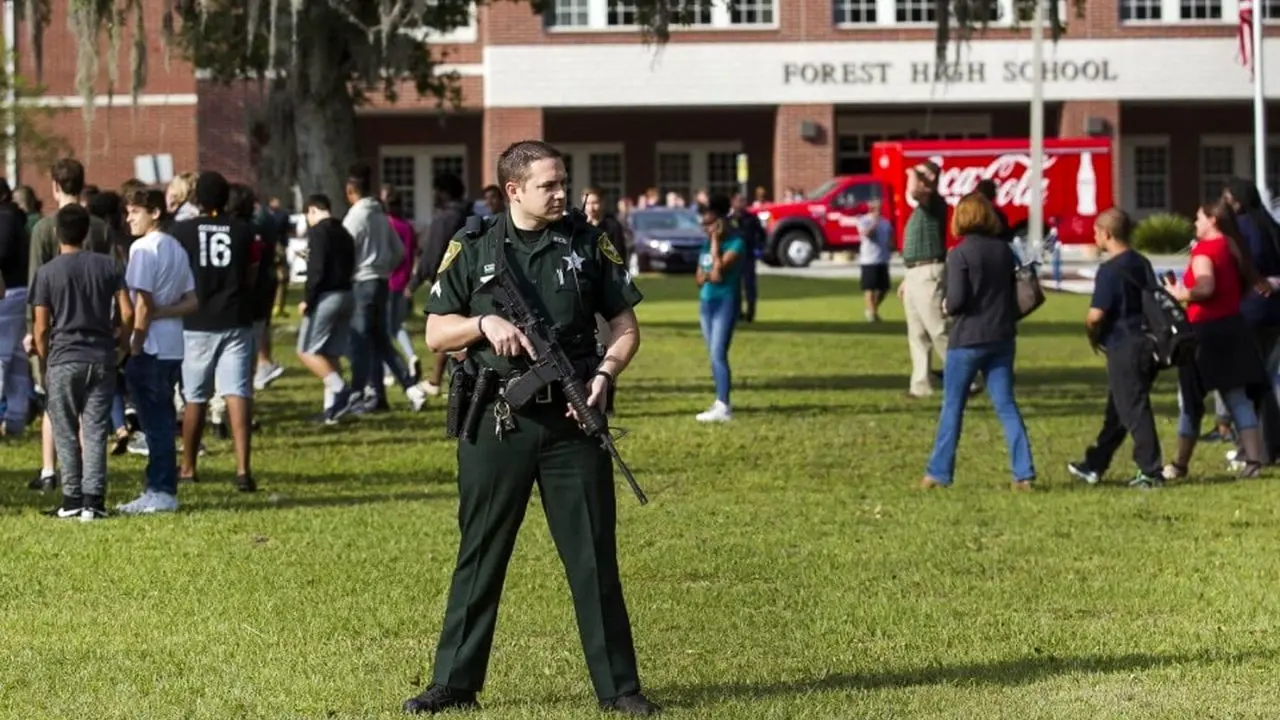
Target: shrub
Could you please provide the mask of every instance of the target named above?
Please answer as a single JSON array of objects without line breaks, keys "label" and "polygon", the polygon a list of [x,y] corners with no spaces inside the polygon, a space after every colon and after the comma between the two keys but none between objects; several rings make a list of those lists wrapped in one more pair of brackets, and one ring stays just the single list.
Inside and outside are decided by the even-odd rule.
[{"label": "shrub", "polygon": [[1194,237],[1194,225],[1188,218],[1172,213],[1150,215],[1138,223],[1134,229],[1131,243],[1134,248],[1144,253],[1169,254],[1181,252],[1189,245]]}]

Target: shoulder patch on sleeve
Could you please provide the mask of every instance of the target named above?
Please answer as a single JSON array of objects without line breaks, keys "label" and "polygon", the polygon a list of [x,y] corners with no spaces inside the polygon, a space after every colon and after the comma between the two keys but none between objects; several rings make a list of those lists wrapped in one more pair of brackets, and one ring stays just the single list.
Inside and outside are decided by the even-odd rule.
[{"label": "shoulder patch on sleeve", "polygon": [[598,237],[597,242],[601,253],[613,263],[619,265],[623,265],[623,261],[610,240],[606,233],[601,233]]},{"label": "shoulder patch on sleeve", "polygon": [[461,242],[455,239],[450,242],[438,268],[437,274],[445,272],[450,266],[461,252],[463,246]]}]

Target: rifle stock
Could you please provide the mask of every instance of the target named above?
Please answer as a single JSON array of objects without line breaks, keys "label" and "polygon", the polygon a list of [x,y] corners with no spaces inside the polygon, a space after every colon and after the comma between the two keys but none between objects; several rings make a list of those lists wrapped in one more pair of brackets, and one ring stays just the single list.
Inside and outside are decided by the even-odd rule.
[{"label": "rifle stock", "polygon": [[490,283],[495,298],[509,316],[508,320],[518,327],[530,341],[538,355],[532,368],[508,382],[504,389],[504,397],[513,408],[519,408],[545,387],[558,380],[569,404],[573,409],[585,434],[597,439],[621,472],[641,505],[647,504],[648,498],[640,487],[618,451],[604,415],[594,406],[588,403],[588,391],[585,384],[577,376],[574,367],[557,340],[556,331],[543,323],[518,289],[518,281],[504,257]]}]

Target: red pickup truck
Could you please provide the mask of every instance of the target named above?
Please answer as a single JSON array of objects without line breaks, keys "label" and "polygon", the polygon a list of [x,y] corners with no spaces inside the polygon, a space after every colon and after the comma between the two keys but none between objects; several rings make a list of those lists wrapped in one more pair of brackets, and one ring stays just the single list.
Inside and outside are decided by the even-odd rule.
[{"label": "red pickup truck", "polygon": [[[860,220],[872,200],[880,201],[882,214],[893,223],[901,247],[902,234],[914,203],[905,193],[907,171],[920,161],[931,160],[941,168],[938,189],[951,207],[986,178],[996,182],[996,204],[1004,211],[1015,234],[1025,234],[1032,189],[1029,185],[1029,141],[1025,139],[886,142],[875,143],[871,151],[872,175],[837,176],[798,201],[766,204],[755,208],[769,235],[763,259],[770,264],[805,268],[823,251],[856,250],[861,241]],[[1060,243],[1093,243],[1092,226],[1097,214],[1113,206],[1111,143],[1106,138],[1046,139],[1043,178],[1045,227],[1056,227]],[[949,237],[949,245],[959,240]]]}]

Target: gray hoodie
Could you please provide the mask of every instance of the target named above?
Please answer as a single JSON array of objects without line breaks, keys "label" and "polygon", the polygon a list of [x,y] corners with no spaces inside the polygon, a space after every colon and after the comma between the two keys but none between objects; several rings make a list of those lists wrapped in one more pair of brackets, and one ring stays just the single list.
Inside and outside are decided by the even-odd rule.
[{"label": "gray hoodie", "polygon": [[379,202],[372,198],[366,197],[357,201],[347,212],[342,223],[355,240],[355,270],[352,281],[357,282],[379,279],[385,280],[403,259],[404,247],[391,225]]}]

